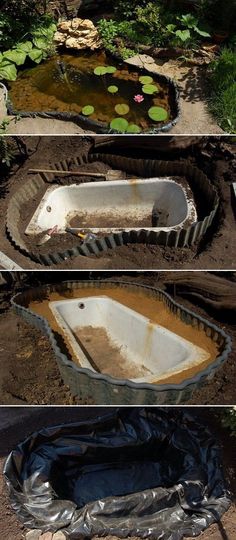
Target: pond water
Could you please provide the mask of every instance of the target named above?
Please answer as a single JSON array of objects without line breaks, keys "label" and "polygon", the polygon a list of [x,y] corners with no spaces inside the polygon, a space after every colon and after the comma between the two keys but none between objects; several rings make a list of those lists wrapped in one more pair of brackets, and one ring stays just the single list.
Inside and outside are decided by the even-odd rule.
[{"label": "pond water", "polygon": [[[158,89],[152,95],[145,93],[144,84],[139,80],[144,74],[131,66],[124,64],[119,64],[108,58],[104,52],[96,52],[73,55],[65,54],[54,57],[35,67],[22,71],[15,82],[10,84],[10,96],[14,109],[19,112],[53,112],[58,113],[62,112],[82,114],[82,109],[89,105],[94,108],[94,112],[89,115],[90,119],[110,125],[111,121],[118,117],[125,119],[128,123],[137,125],[141,131],[164,125],[173,119],[173,93],[168,83],[159,82],[158,77],[150,75],[154,80],[150,83]],[[166,118],[161,121],[151,119],[148,112],[152,106],[163,108],[166,112]],[[113,73],[107,73],[103,75],[96,75],[93,70],[99,66],[113,66],[117,70]],[[128,105],[129,109],[126,113],[114,110],[119,104]],[[108,88],[113,85],[119,90],[115,93],[109,93]],[[135,101],[135,96],[142,96],[142,102]]]}]

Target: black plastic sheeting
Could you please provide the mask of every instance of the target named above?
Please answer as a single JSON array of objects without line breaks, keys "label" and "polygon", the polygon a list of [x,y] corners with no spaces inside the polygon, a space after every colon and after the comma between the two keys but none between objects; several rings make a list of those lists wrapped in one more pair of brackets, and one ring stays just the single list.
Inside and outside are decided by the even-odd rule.
[{"label": "black plastic sheeting", "polygon": [[61,529],[72,539],[84,537],[115,535],[119,537],[135,536],[169,540],[181,540],[184,536],[191,537],[197,536],[212,523],[218,520],[230,505],[230,497],[224,482],[219,449],[208,430],[189,415],[176,409],[146,408],[123,408],[92,421],[46,428],[28,438],[11,453],[6,462],[4,472],[10,492],[11,501],[14,509],[27,527],[53,531]]}]

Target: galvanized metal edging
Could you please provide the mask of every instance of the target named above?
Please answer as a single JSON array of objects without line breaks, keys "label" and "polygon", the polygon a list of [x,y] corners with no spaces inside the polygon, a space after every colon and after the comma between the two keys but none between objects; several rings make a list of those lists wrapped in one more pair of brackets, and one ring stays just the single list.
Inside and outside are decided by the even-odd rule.
[{"label": "galvanized metal edging", "polygon": [[11,199],[8,206],[6,228],[11,241],[22,253],[36,262],[46,266],[59,263],[71,257],[81,255],[85,256],[98,255],[110,249],[129,243],[141,243],[154,244],[177,248],[190,246],[198,242],[203,236],[212,223],[217,211],[219,203],[219,198],[216,191],[205,174],[196,167],[185,161],[175,162],[127,158],[122,156],[97,153],[99,154],[86,154],[61,161],[53,165],[53,169],[60,170],[70,170],[70,165],[82,166],[99,160],[112,167],[117,168],[138,176],[150,177],[154,175],[166,176],[171,175],[186,176],[189,183],[193,183],[195,192],[200,192],[208,208],[207,215],[201,220],[187,227],[169,231],[147,231],[143,229],[111,233],[101,238],[83,244],[79,244],[66,250],[43,254],[30,251],[27,246],[19,230],[20,214],[21,205],[37,195],[39,191],[45,184],[53,181],[54,174],[50,173],[37,174],[20,188]]},{"label": "galvanized metal edging", "polygon": [[[118,403],[131,404],[177,404],[187,401],[191,397],[193,390],[197,389],[206,380],[212,378],[217,369],[226,361],[228,355],[231,351],[231,338],[220,328],[178,303],[166,292],[151,286],[119,281],[110,281],[101,280],[97,281],[66,281],[59,284],[47,285],[16,294],[11,300],[11,304],[19,315],[23,316],[28,322],[41,329],[48,338],[54,350],[63,380],[70,388],[73,395],[77,395],[83,398],[89,397],[89,391],[97,404],[104,403],[114,404]],[[142,289],[164,301],[168,308],[187,324],[192,324],[205,332],[207,336],[217,343],[220,349],[220,353],[212,363],[194,376],[180,383],[172,384],[168,383],[162,384],[136,383],[127,379],[117,379],[111,376],[94,372],[86,368],[81,368],[72,361],[62,351],[46,318],[38,315],[23,305],[40,298],[50,292],[59,292],[68,289],[82,289],[86,287],[97,288],[104,285],[115,288],[120,287],[132,290]]]}]

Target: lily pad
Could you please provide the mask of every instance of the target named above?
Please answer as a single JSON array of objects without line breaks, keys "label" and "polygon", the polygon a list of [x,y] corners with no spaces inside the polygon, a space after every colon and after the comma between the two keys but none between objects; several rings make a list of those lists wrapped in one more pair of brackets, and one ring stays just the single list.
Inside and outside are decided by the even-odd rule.
[{"label": "lily pad", "polygon": [[160,107],[154,106],[150,108],[148,112],[149,117],[154,121],[159,122],[167,120],[168,116],[168,113],[164,108]]},{"label": "lily pad", "polygon": [[118,88],[117,86],[113,85],[112,85],[107,88],[107,89],[109,93],[113,94],[117,93],[119,89]]},{"label": "lily pad", "polygon": [[154,79],[150,76],[140,76],[139,79],[140,82],[144,85],[152,84],[153,80]]},{"label": "lily pad", "polygon": [[151,95],[157,92],[159,92],[159,88],[155,85],[151,84],[145,84],[142,88],[143,93]]},{"label": "lily pad", "polygon": [[137,134],[141,132],[141,128],[138,125],[134,124],[129,124],[126,130],[126,134],[127,133]]},{"label": "lily pad", "polygon": [[118,104],[115,106],[115,110],[117,114],[122,116],[127,114],[129,112],[130,108],[127,104]]},{"label": "lily pad", "polygon": [[112,74],[116,72],[117,70],[117,68],[113,66],[108,66],[106,67],[106,71],[108,74]]},{"label": "lily pad", "polygon": [[113,130],[118,131],[123,133],[126,132],[127,129],[129,124],[128,124],[127,120],[121,117],[119,117],[114,119],[113,119],[110,124],[110,128]]},{"label": "lily pad", "polygon": [[107,72],[107,68],[104,66],[97,66],[94,70],[94,74],[100,76],[105,75]]},{"label": "lily pad", "polygon": [[94,109],[95,110],[93,106],[89,105],[85,106],[84,106],[82,110],[82,114],[86,116],[89,116],[94,113]]}]

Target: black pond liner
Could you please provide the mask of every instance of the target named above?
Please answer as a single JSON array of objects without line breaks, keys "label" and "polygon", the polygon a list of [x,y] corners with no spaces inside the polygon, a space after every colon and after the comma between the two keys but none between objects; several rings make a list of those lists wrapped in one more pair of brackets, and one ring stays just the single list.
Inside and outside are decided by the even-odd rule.
[{"label": "black pond liner", "polygon": [[219,198],[215,189],[205,174],[187,161],[165,161],[127,158],[120,155],[100,154],[90,154],[63,160],[51,166],[56,170],[69,170],[72,165],[79,167],[89,163],[100,161],[113,168],[122,170],[141,177],[166,176],[185,176],[193,192],[194,198],[204,202],[206,213],[199,221],[185,228],[173,229],[169,232],[162,230],[158,232],[140,229],[136,230],[112,233],[92,241],[78,245],[64,251],[42,254],[29,250],[21,233],[19,227],[21,220],[21,208],[28,200],[36,197],[39,190],[51,183],[56,174],[50,173],[36,174],[21,187],[12,197],[8,206],[6,227],[8,235],[11,241],[24,255],[29,257],[36,262],[46,266],[60,263],[66,259],[80,255],[87,256],[100,254],[114,248],[131,243],[153,244],[177,248],[192,246],[200,241],[214,220],[219,204]]},{"label": "black pond liner", "polygon": [[46,428],[33,434],[11,452],[5,464],[4,472],[13,508],[26,527],[51,532],[62,529],[71,540],[86,537],[113,535],[122,538],[132,536],[165,540],[181,540],[185,536],[196,537],[214,522],[218,521],[231,504],[230,495],[225,486],[219,447],[207,428],[196,421],[191,415],[175,410],[130,408],[117,410],[95,420]]},{"label": "black pond liner", "polygon": [[[65,384],[69,386],[72,395],[84,400],[92,397],[93,404],[128,405],[178,404],[188,401],[192,396],[193,391],[201,387],[206,382],[212,379],[219,367],[223,365],[231,351],[231,339],[222,329],[174,301],[171,296],[162,290],[149,286],[132,283],[99,280],[95,281],[70,281],[38,287],[16,294],[10,301],[17,314],[23,317],[28,323],[37,327],[48,337],[54,351],[61,376]],[[69,290],[88,288],[98,288],[105,285],[114,288],[124,288],[133,292],[142,290],[148,295],[162,301],[169,310],[186,324],[192,325],[197,329],[201,330],[218,345],[219,351],[218,356],[206,367],[190,378],[175,384],[168,383],[164,384],[136,383],[127,379],[120,379],[101,373],[94,372],[89,369],[79,367],[76,363],[71,360],[68,351],[61,347],[61,342],[58,341],[47,320],[43,317],[30,310],[27,306],[33,301],[41,301],[52,292],[64,293]]]},{"label": "black pond liner", "polygon": [[[111,129],[108,124],[100,122],[90,119],[90,118],[80,114],[55,111],[35,112],[30,112],[15,110],[14,106],[11,100],[9,98],[6,104],[7,108],[7,114],[15,116],[19,116],[22,118],[35,118],[37,117],[49,119],[56,119],[75,123],[76,124],[86,131],[103,134],[112,133],[120,133]],[[170,93],[170,97],[173,120],[170,121],[162,126],[157,126],[153,125],[150,129],[141,131],[140,135],[149,133],[153,134],[164,133],[170,131],[175,126],[179,119],[181,113],[180,109],[179,92],[177,85],[174,80],[165,75],[159,74],[138,66],[129,66],[131,67],[135,67],[135,70],[145,75],[153,75],[157,81],[157,82],[164,83],[169,86]],[[121,60],[119,57],[115,56],[116,59]]]}]

